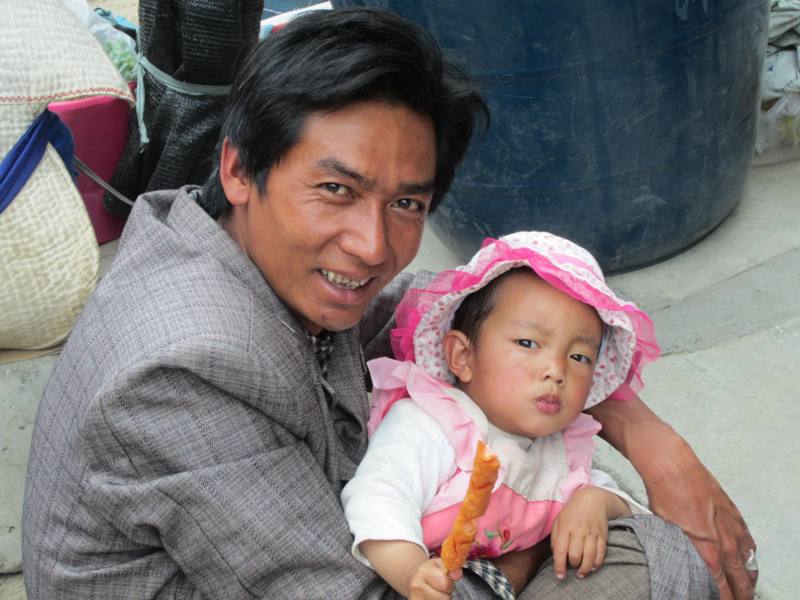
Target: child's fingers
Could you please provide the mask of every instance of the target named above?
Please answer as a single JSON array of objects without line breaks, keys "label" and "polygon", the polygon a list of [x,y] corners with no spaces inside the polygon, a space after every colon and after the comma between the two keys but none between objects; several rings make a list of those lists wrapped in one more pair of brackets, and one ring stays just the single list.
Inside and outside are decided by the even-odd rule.
[{"label": "child's fingers", "polygon": [[582,558],[580,564],[577,568],[577,575],[579,578],[583,578],[591,572],[594,567],[596,555],[597,536],[590,533],[583,539]]},{"label": "child's fingers", "polygon": [[409,598],[415,600],[450,600],[454,584],[453,580],[448,577],[442,572],[439,572],[441,578],[434,575],[426,579],[423,584],[411,592]]},{"label": "child's fingers", "polygon": [[445,575],[444,578],[437,578],[436,584],[435,588],[440,592],[447,594],[448,598],[453,589],[454,585],[454,580],[446,574],[441,573]]},{"label": "child's fingers", "polygon": [[599,569],[602,565],[604,561],[606,552],[607,544],[607,537],[602,535],[598,537],[594,565],[593,570]]},{"label": "child's fingers", "polygon": [[443,566],[440,559],[436,559],[428,561],[419,567],[409,586],[409,600],[448,600],[451,598],[454,582],[443,570]]},{"label": "child's fingers", "polygon": [[430,593],[425,597],[434,600],[449,600],[453,591],[454,585],[454,581],[449,577],[445,575],[443,580],[440,579],[436,580],[435,584],[432,583],[430,587]]},{"label": "child's fingers", "polygon": [[569,552],[568,550],[569,563],[573,568],[577,568],[581,565],[584,555],[585,535],[580,534],[576,535],[570,535]]},{"label": "child's fingers", "polygon": [[430,572],[428,581],[431,586],[438,591],[447,595],[447,598],[451,594],[454,586],[454,582],[461,578],[462,574],[462,569],[445,573],[443,564],[440,558],[434,560],[435,568]]},{"label": "child's fingers", "polygon": [[424,586],[410,591],[408,598],[408,600],[451,600],[451,592],[442,592],[430,586]]},{"label": "child's fingers", "polygon": [[567,561],[567,557],[569,546],[569,537],[565,538],[564,536],[556,536],[551,533],[551,546],[553,557],[555,574],[558,579],[563,579],[566,575]]}]

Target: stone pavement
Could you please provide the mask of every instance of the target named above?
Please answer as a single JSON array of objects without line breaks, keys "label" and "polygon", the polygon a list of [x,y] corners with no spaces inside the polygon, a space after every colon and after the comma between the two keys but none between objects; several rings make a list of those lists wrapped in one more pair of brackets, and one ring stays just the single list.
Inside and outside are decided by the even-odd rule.
[{"label": "stone pavement", "polygon": [[[752,168],[743,200],[724,223],[697,245],[659,264],[610,278],[612,287],[650,312],[665,356],[645,370],[644,400],[684,436],[739,506],[759,546],[758,554],[761,571],[757,596],[769,600],[794,600],[797,557],[800,553],[800,520],[793,504],[800,495],[799,443],[796,434],[800,413],[797,358],[800,353],[800,161]],[[460,262],[428,227],[419,255],[410,268],[443,269]],[[644,498],[643,486],[631,467],[602,441],[597,461],[637,497]],[[21,575],[0,576],[0,600],[24,600]],[[12,478],[0,473],[3,502],[21,497],[20,468]],[[24,433],[30,423],[12,424]],[[15,462],[26,460],[24,450]],[[38,359],[44,366],[52,357]]]}]

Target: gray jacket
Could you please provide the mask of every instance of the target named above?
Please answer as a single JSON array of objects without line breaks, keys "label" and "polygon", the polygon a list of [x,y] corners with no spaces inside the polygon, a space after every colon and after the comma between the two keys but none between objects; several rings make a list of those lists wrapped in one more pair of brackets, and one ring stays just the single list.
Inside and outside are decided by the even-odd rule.
[{"label": "gray jacket", "polygon": [[[33,436],[23,514],[23,563],[29,599],[290,598],[378,598],[395,596],[378,577],[350,556],[351,537],[338,500],[342,482],[350,478],[366,447],[367,402],[364,357],[388,352],[386,342],[392,311],[412,277],[400,277],[375,300],[359,327],[337,334],[326,382],[298,322],[272,291],[257,268],[226,233],[197,206],[187,188],[178,191],[149,193],[137,200],[113,264],[88,303],[55,366],[39,409]],[[468,596],[489,594],[468,589],[480,583],[460,584]]]}]

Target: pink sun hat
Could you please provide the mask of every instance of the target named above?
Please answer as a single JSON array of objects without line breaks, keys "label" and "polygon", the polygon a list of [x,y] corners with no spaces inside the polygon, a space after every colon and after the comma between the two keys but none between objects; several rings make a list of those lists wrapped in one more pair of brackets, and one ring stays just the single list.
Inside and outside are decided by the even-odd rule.
[{"label": "pink sun hat", "polygon": [[607,285],[599,265],[590,253],[573,242],[550,233],[533,231],[514,233],[497,239],[487,238],[479,251],[466,265],[441,272],[427,287],[410,289],[401,301],[396,312],[396,328],[391,331],[392,348],[397,359],[411,361],[435,378],[452,383],[456,381],[447,366],[442,341],[445,334],[451,327],[455,312],[465,297],[483,287],[503,273],[518,267],[528,267],[549,284],[578,300],[595,308],[605,326],[600,353],[595,366],[592,385],[584,408],[589,408],[611,396],[626,400],[643,387],[641,371],[646,364],[656,359],[660,353],[651,319],[634,304],[620,299]]}]

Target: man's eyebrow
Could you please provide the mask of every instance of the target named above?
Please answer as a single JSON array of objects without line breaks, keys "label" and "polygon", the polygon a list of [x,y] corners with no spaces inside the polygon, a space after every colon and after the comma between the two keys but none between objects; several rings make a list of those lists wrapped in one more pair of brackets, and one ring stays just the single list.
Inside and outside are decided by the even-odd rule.
[{"label": "man's eyebrow", "polygon": [[435,189],[435,180],[429,180],[419,183],[401,183],[398,190],[403,194],[415,195],[428,194],[432,193]]},{"label": "man's eyebrow", "polygon": [[367,189],[373,189],[377,185],[375,181],[366,177],[346,166],[338,160],[333,158],[323,158],[317,162],[317,166],[325,170],[333,171],[348,178],[353,180],[361,186]]},{"label": "man's eyebrow", "polygon": [[[324,158],[316,162],[317,166],[325,170],[332,171],[344,176],[354,181],[362,187],[369,190],[374,189],[376,185],[375,180],[369,178],[348,167],[335,158]],[[432,193],[435,188],[435,180],[430,180],[421,182],[400,183],[398,191],[403,194],[411,194],[411,195]]]}]

